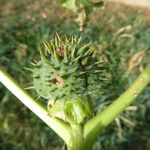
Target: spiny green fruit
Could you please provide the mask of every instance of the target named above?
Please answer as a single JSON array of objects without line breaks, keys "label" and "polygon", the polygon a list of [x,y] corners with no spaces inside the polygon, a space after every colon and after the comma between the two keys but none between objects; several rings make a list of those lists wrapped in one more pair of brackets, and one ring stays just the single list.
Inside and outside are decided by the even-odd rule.
[{"label": "spiny green fruit", "polygon": [[69,39],[67,37],[63,40],[56,34],[54,41],[47,42],[46,40],[44,43],[44,50],[40,51],[41,60],[31,65],[35,66],[31,69],[33,73],[33,79],[34,87],[39,96],[44,97],[42,98],[48,99],[48,107],[49,115],[53,117],[58,117],[71,124],[77,124],[81,123],[84,119],[93,115],[93,112],[90,101],[90,95],[95,92],[101,90],[103,83],[106,83],[105,79],[105,68],[103,62],[98,59],[96,52],[92,47],[90,43],[83,45],[80,44],[82,38],[73,37]]},{"label": "spiny green fruit", "polygon": [[91,43],[84,45],[80,45],[81,38],[73,37],[69,39],[67,37],[63,40],[56,34],[54,41],[49,42],[45,41],[44,44],[44,50],[40,50],[41,60],[35,64],[33,70],[32,68],[33,73],[34,87],[39,96],[43,97],[49,100],[55,100],[53,101],[60,100],[71,101],[83,96],[89,95],[97,90],[100,90],[103,83],[105,79],[104,74],[104,70],[103,62],[98,59],[94,49],[91,47]]}]

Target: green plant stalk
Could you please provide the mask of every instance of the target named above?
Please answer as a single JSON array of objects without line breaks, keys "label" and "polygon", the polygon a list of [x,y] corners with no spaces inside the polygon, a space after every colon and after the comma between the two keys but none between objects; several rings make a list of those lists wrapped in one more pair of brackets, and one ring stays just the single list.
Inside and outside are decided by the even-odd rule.
[{"label": "green plant stalk", "polygon": [[68,124],[61,120],[56,118],[53,118],[48,115],[48,111],[37,101],[30,96],[11,76],[0,67],[0,82],[2,82],[17,98],[26,106],[33,112],[43,121],[51,128],[64,140],[66,144],[69,144],[71,141],[71,128]]},{"label": "green plant stalk", "polygon": [[83,131],[83,129],[84,129],[82,125],[78,124],[71,124],[72,134],[71,133],[72,137],[72,143],[69,144],[71,145],[67,145],[68,150],[92,150],[92,145],[93,144],[89,145],[86,143],[85,142]]},{"label": "green plant stalk", "polygon": [[109,106],[103,111],[102,112],[98,114],[86,123],[84,127],[84,138],[86,139],[86,143],[90,145],[93,144],[93,143],[98,136],[102,130],[104,128],[110,124],[114,119],[130,105],[143,90],[150,82],[150,63],[141,74],[129,88],[118,98]]},{"label": "green plant stalk", "polygon": [[72,143],[69,144],[71,145],[67,145],[68,150],[83,150],[85,148],[84,145],[83,130],[82,126],[77,124],[71,124],[72,134]]}]

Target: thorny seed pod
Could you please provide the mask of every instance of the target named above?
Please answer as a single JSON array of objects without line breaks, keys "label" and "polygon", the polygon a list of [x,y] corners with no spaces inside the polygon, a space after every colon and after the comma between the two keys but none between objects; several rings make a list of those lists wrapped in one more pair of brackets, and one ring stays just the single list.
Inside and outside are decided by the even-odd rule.
[{"label": "thorny seed pod", "polygon": [[54,41],[47,42],[46,40],[44,43],[44,50],[40,51],[41,60],[35,64],[33,64],[34,68],[32,69],[33,73],[33,79],[34,87],[39,96],[49,100],[56,101],[72,101],[86,96],[101,89],[103,83],[105,79],[104,72],[105,70],[103,65],[103,61],[98,60],[95,49],[93,50],[90,43],[83,45],[80,44],[81,38],[80,36],[79,40],[76,36],[69,39],[66,36],[64,40],[62,40],[57,33]]}]

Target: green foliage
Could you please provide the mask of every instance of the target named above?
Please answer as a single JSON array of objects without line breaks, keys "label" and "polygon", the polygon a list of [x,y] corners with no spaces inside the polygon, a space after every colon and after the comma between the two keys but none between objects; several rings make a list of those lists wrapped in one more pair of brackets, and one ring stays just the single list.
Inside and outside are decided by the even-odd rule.
[{"label": "green foliage", "polygon": [[62,6],[72,10],[73,11],[77,12],[75,11],[77,11],[76,0],[60,0],[60,2]]},{"label": "green foliage", "polygon": [[79,0],[79,3],[78,0],[60,0],[61,5],[65,7],[74,11],[75,11],[78,9],[76,8],[80,6],[76,4],[80,3],[79,4],[84,6],[85,7],[100,7],[104,5],[103,2],[104,1],[96,2],[92,2],[88,0]]},{"label": "green foliage", "polygon": [[103,1],[97,2],[92,2],[88,0],[80,0],[80,2],[83,6],[88,7],[102,7],[104,5]]},{"label": "green foliage", "polygon": [[85,26],[87,19],[91,9],[90,8],[98,7],[102,7],[104,5],[103,1],[96,2],[92,2],[88,0],[60,0],[60,4],[64,7],[65,7],[75,12],[75,15],[76,13],[78,17],[77,17],[75,21],[76,21],[79,26],[81,32],[82,30],[83,32],[83,27]]}]

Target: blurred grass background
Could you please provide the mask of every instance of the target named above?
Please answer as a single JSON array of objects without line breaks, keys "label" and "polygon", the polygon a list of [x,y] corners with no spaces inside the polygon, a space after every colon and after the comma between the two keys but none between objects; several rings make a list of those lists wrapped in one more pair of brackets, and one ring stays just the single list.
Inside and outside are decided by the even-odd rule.
[{"label": "blurred grass background", "polygon": [[[83,32],[83,41],[93,41],[94,47],[98,50],[99,54],[108,64],[108,70],[112,77],[110,85],[101,96],[94,96],[95,100],[94,101],[95,111],[100,111],[123,92],[134,80],[140,73],[150,59],[150,25],[149,21],[140,10],[129,8],[111,3],[104,9],[95,10],[91,13],[88,25]],[[32,80],[30,74],[22,68],[29,66],[29,62],[39,57],[38,51],[44,39],[52,39],[56,31],[61,35],[65,35],[70,36],[75,34],[80,35],[77,25],[73,21],[74,14],[58,5],[57,1],[43,0],[6,0],[1,2],[0,7],[0,65],[4,67],[23,87],[27,87]],[[63,149],[63,143],[55,133],[41,121],[21,103],[0,83],[0,150],[51,150]],[[150,150],[150,87],[149,85],[138,98],[135,103],[131,106],[108,127],[98,139],[94,146],[94,150],[123,150],[127,149],[132,150]],[[29,92],[34,96],[36,96],[35,92],[30,90]]]}]

